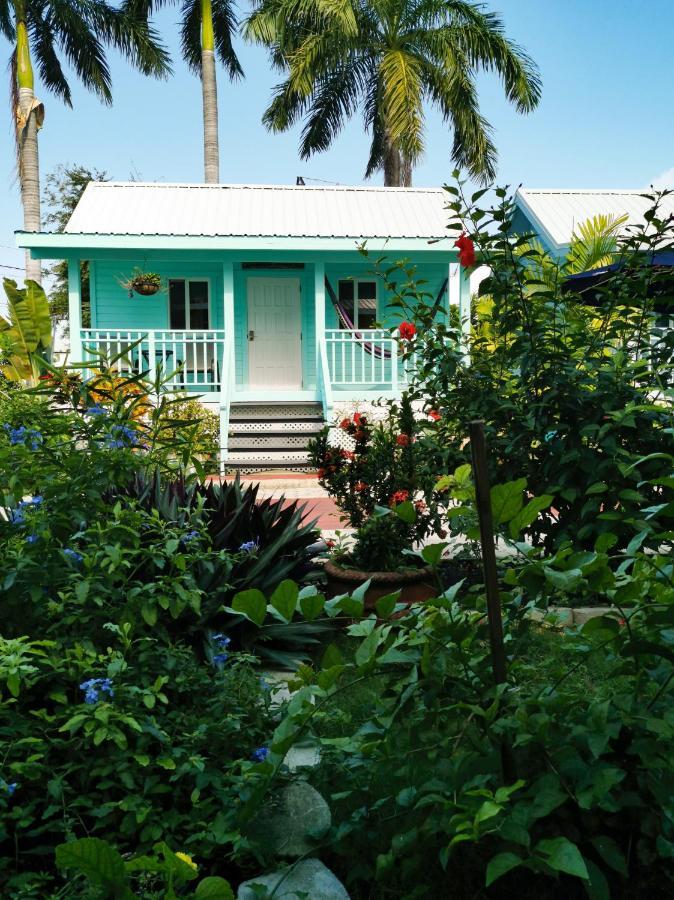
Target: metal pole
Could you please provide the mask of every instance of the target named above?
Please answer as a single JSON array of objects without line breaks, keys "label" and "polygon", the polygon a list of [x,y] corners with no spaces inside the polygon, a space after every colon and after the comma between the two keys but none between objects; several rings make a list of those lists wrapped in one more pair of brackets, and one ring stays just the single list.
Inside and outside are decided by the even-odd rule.
[{"label": "metal pole", "polygon": [[[476,501],[480,532],[487,605],[488,623],[493,673],[496,684],[501,684],[507,681],[506,659],[495,549],[495,541],[490,496],[490,489],[484,428],[484,421],[475,419],[469,423],[469,430]],[[510,783],[516,780],[515,766],[511,748],[504,742],[501,747],[502,768],[504,779]]]}]

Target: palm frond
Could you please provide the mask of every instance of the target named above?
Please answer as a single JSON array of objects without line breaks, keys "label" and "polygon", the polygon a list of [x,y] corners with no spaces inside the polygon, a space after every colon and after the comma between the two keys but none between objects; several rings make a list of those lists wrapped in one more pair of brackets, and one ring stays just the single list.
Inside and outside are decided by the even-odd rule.
[{"label": "palm frond", "polygon": [[13,44],[15,43],[15,35],[16,33],[12,11],[12,7],[9,0],[0,0],[0,33],[9,41]]},{"label": "palm frond", "polygon": [[600,214],[581,222],[574,230],[571,240],[565,269],[570,274],[575,274],[608,265],[615,261],[617,246],[617,239],[622,227],[628,220],[628,215],[618,216],[612,214],[604,215]]},{"label": "palm frond", "polygon": [[32,48],[35,60],[42,83],[68,106],[72,107],[71,90],[58,58],[54,44],[54,36],[55,32],[49,21],[45,21],[40,14],[42,10],[36,9],[31,17],[29,28]]},{"label": "palm frond", "polygon": [[181,14],[180,35],[182,55],[191,71],[198,76],[201,72],[201,5],[199,0],[184,0],[181,7]]},{"label": "palm frond", "polygon": [[361,84],[358,61],[348,62],[321,80],[312,96],[307,121],[301,135],[300,148],[301,159],[307,159],[314,153],[326,150],[343,127],[347,119],[356,111],[359,99]]},{"label": "palm frond", "polygon": [[233,45],[233,36],[238,32],[239,24],[235,12],[234,4],[228,0],[213,0],[212,11],[216,51],[217,55],[231,79],[235,79],[243,76],[243,70]]},{"label": "palm frond", "polygon": [[421,63],[413,54],[394,48],[383,53],[379,68],[382,86],[382,119],[389,139],[410,161],[414,161],[422,155],[424,147],[423,140],[424,119],[422,101]]}]

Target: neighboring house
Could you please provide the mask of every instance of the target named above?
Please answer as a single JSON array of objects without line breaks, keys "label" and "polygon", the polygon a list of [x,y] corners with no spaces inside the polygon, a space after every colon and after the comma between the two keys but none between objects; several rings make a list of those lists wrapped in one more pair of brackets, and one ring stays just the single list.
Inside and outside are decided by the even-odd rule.
[{"label": "neighboring house", "polygon": [[[644,214],[653,204],[644,194],[649,192],[644,190],[597,190],[536,189],[519,188],[515,195],[516,209],[511,229],[517,234],[536,233],[546,250],[554,257],[561,261],[566,257],[574,230],[582,223],[599,215],[628,216],[624,229],[631,225],[644,224]],[[663,198],[661,208],[662,218],[674,214],[674,193]]]},{"label": "neighboring house", "polygon": [[[98,182],[89,184],[63,233],[19,233],[17,243],[39,258],[69,260],[70,359],[75,363],[92,359],[92,353],[123,354],[119,370],[173,373],[166,387],[170,390],[194,392],[220,411],[222,467],[292,467],[306,463],[306,441],[345,403],[364,403],[398,395],[406,379],[392,331],[401,319],[389,306],[383,280],[373,272],[375,260],[383,255],[389,263],[404,259],[417,266],[417,275],[446,311],[453,302],[467,321],[469,284],[456,262],[456,251],[447,231],[446,193],[440,189],[171,184]],[[161,274],[165,288],[153,297],[131,296],[121,283],[136,268]],[[91,328],[82,328],[79,261],[91,262]],[[366,241],[370,259],[357,250]]]}]

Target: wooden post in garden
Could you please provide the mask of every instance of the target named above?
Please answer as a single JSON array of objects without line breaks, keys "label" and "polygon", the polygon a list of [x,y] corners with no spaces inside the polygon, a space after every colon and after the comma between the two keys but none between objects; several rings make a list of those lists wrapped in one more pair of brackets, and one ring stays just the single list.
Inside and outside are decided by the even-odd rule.
[{"label": "wooden post in garden", "polygon": [[[496,684],[504,683],[507,678],[505,649],[495,550],[495,536],[493,526],[484,424],[483,420],[474,420],[469,423],[469,430],[476,501],[480,532],[482,556],[485,584],[489,633],[493,673]],[[510,746],[504,743],[501,747],[502,766],[504,779],[511,783],[516,780],[514,760]]]}]

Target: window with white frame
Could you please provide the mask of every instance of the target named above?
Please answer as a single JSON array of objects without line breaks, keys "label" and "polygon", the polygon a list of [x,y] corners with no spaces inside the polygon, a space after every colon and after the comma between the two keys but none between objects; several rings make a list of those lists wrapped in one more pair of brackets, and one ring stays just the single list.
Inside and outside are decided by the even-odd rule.
[{"label": "window with white frame", "polygon": [[[377,320],[377,281],[369,279],[345,279],[338,282],[338,294],[340,305],[355,328],[362,329],[374,328]],[[346,327],[340,319],[340,327]]]},{"label": "window with white frame", "polygon": [[171,329],[180,330],[206,330],[210,328],[209,303],[209,282],[202,279],[169,279],[168,285],[169,295],[169,325]]}]

